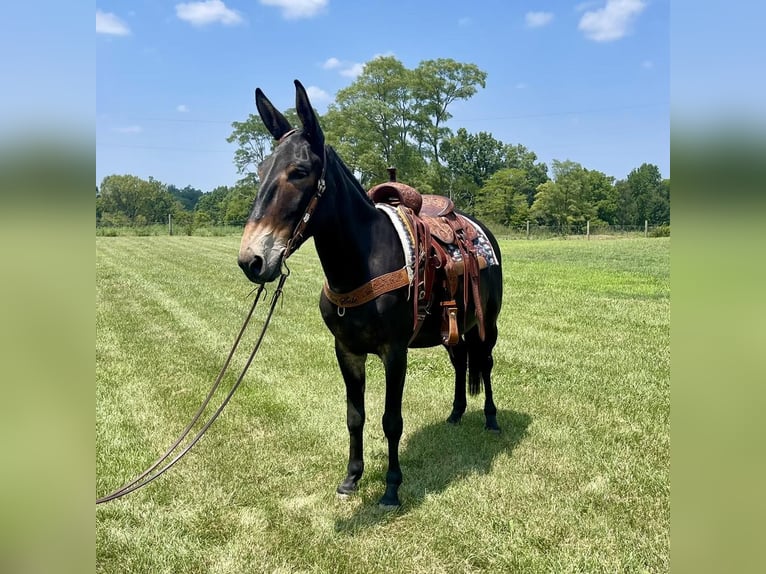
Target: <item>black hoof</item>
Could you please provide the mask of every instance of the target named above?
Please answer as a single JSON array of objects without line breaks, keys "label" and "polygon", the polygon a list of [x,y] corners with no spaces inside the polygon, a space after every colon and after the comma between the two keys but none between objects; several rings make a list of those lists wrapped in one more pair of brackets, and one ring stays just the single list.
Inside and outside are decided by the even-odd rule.
[{"label": "black hoof", "polygon": [[398,486],[394,485],[387,485],[385,494],[383,496],[380,500],[379,503],[380,508],[387,510],[394,510],[398,509],[401,505],[398,495]]},{"label": "black hoof", "polygon": [[379,503],[379,507],[383,510],[388,511],[392,511],[397,510],[401,507],[401,503],[398,499],[398,497],[392,500],[390,500],[385,496],[380,499]]},{"label": "black hoof", "polygon": [[450,415],[446,421],[449,424],[454,425],[458,425],[460,422],[462,418],[462,413],[457,413],[453,411]]},{"label": "black hoof", "polygon": [[346,498],[353,494],[357,491],[357,487],[356,483],[352,480],[345,480],[337,487],[336,492],[341,498]]},{"label": "black hoof", "polygon": [[486,417],[485,430],[489,431],[496,434],[500,434],[501,430],[497,423],[496,417],[494,415],[490,415]]}]

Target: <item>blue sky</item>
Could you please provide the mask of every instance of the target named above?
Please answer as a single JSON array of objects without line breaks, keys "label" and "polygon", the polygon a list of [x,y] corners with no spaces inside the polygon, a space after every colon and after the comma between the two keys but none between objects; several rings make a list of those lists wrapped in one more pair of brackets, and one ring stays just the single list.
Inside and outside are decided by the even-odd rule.
[{"label": "blue sky", "polygon": [[644,162],[656,164],[665,177],[670,177],[670,62],[669,0],[597,0],[584,2],[481,0],[472,3],[452,1],[235,0],[107,2],[96,3],[96,175],[98,184],[106,175],[128,173],[182,187],[188,184],[205,191],[235,182],[239,177],[232,161],[235,146],[226,142],[233,121],[241,121],[255,111],[254,90],[259,86],[281,110],[294,106],[293,78],[301,79],[321,114],[338,90],[349,85],[364,63],[379,55],[393,55],[411,69],[425,59],[448,58],[475,64],[488,74],[487,83],[472,99],[452,105],[450,128],[464,127],[470,132],[486,131],[505,143],[524,145],[550,166],[552,159],[571,160],[621,179]]}]

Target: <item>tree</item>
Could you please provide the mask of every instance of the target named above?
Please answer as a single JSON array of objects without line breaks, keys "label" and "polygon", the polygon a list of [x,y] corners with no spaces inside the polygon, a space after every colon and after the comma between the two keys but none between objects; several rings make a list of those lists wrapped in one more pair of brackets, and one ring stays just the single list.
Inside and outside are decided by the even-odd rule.
[{"label": "tree", "polygon": [[[504,168],[522,170],[525,174],[523,182],[516,181],[517,190],[524,194],[529,207],[532,203],[538,185],[548,180],[546,164],[537,162],[537,155],[520,144],[515,145],[505,144],[486,132],[471,134],[464,128],[459,128],[456,134],[441,144],[442,155],[446,162],[450,179],[450,191],[459,207],[470,212],[474,201],[474,195],[482,188],[491,176]],[[469,194],[466,190],[472,190]]]},{"label": "tree", "polygon": [[217,225],[223,225],[226,207],[225,202],[227,197],[231,190],[226,186],[220,186],[207,193],[203,194],[197,203],[195,210],[196,213],[203,213],[208,216],[205,218],[199,217],[207,220],[212,224]]},{"label": "tree", "polygon": [[489,177],[498,170],[505,166],[504,144],[485,131],[473,135],[464,128],[459,128],[456,134],[443,142],[441,148],[441,153],[447,164],[450,172],[455,180],[469,180],[478,188],[483,186]]},{"label": "tree", "polygon": [[394,57],[378,57],[365,64],[363,71],[351,85],[338,91],[335,102],[328,107],[330,119],[325,128],[326,138],[344,158],[353,158],[349,166],[360,174],[363,185],[367,186],[386,179],[386,167],[396,166],[401,180],[408,181],[416,172],[415,164],[422,169],[424,163],[411,141],[415,122],[412,83],[412,72]]},{"label": "tree", "polygon": [[613,178],[595,170],[587,170],[577,162],[553,160],[554,181],[548,181],[538,186],[531,213],[543,224],[553,224],[561,228],[573,225],[581,225],[588,221],[598,224],[599,205],[610,198]]},{"label": "tree", "polygon": [[202,195],[202,191],[193,187],[188,185],[182,189],[178,189],[175,185],[169,185],[167,189],[170,193],[182,206],[186,211],[193,211],[197,202]]},{"label": "tree", "polygon": [[226,225],[244,225],[250,213],[252,205],[257,189],[245,184],[238,184],[229,190],[224,203],[223,223]]},{"label": "tree", "polygon": [[427,150],[432,167],[438,179],[432,184],[438,189],[444,189],[445,185],[443,169],[440,152],[441,144],[451,136],[452,132],[445,124],[452,116],[448,109],[455,101],[469,99],[478,91],[478,87],[484,88],[487,73],[479,69],[476,65],[460,63],[453,59],[439,59],[422,61],[412,74],[414,106],[414,113],[417,125],[415,135],[418,141]]},{"label": "tree", "polygon": [[[269,154],[273,148],[274,143],[273,138],[266,128],[258,115],[250,113],[244,122],[232,122],[233,132],[226,138],[228,143],[236,143],[238,147],[234,155],[234,162],[238,173],[246,176],[250,174],[257,178],[257,170],[259,165]],[[285,117],[294,125],[298,125],[297,116],[294,109],[289,109],[284,112]]]},{"label": "tree", "polygon": [[134,225],[139,225],[164,221],[168,214],[182,208],[167,190],[167,186],[151,177],[147,180],[130,175],[111,175],[104,178],[100,187],[100,195],[97,199],[97,215],[100,211],[102,219]]},{"label": "tree", "polygon": [[646,163],[631,171],[627,178],[627,182],[636,208],[636,220],[634,225],[641,225],[646,220],[653,224],[668,223],[670,219],[669,204],[669,184],[664,184],[659,168],[655,165]]},{"label": "tree", "polygon": [[516,168],[499,170],[489,177],[486,183],[476,194],[475,214],[480,218],[509,226],[518,226],[524,223],[529,216],[529,209],[523,189],[526,185],[527,175],[524,170]]},{"label": "tree", "polygon": [[536,154],[521,144],[512,145],[508,144],[502,148],[503,163],[505,167],[520,169],[524,171],[526,176],[523,186],[518,190],[524,193],[528,206],[532,205],[538,186],[548,180],[548,169],[545,163],[538,162]]}]

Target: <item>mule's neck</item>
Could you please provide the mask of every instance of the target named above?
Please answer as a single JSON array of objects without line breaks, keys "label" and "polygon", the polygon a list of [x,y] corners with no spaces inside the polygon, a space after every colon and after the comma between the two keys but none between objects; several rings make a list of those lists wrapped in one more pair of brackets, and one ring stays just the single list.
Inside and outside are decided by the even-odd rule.
[{"label": "mule's neck", "polygon": [[365,191],[350,171],[341,164],[339,158],[329,153],[326,171],[326,192],[318,205],[312,231],[317,252],[326,278],[331,289],[337,292],[346,292],[354,289],[368,281],[377,274],[376,235],[380,233],[383,216],[367,198]]}]

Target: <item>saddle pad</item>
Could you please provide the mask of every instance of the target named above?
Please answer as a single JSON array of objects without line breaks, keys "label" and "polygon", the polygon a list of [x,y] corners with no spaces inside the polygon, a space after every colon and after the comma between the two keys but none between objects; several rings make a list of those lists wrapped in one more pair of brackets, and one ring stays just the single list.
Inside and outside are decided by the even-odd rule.
[{"label": "saddle pad", "polygon": [[375,205],[376,208],[384,213],[388,216],[397,232],[403,252],[408,276],[411,283],[414,277],[415,255],[416,249],[414,235],[405,216],[398,208],[388,204],[380,203]]},{"label": "saddle pad", "polygon": [[[472,241],[476,254],[485,258],[487,262],[487,266],[498,265],[498,260],[491,243],[486,234],[479,226],[472,221],[466,218],[465,220],[475,233],[475,236]],[[446,251],[455,262],[462,261],[462,255],[456,245],[451,244],[444,245]]]}]

